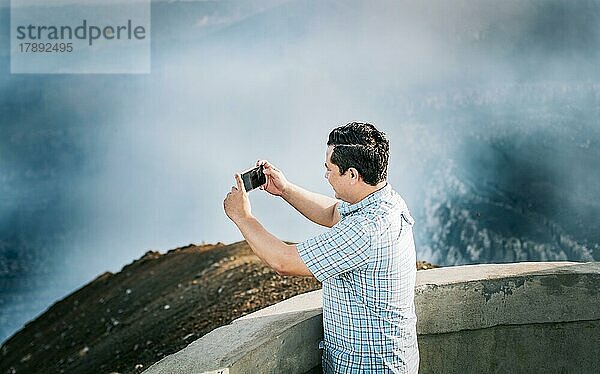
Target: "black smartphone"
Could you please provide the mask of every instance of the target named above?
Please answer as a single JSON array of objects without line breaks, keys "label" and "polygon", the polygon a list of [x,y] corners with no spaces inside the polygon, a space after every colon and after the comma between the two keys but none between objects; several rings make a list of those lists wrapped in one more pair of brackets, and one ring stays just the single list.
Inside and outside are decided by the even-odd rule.
[{"label": "black smartphone", "polygon": [[263,165],[261,165],[244,172],[241,175],[244,185],[246,191],[250,191],[256,188],[265,184],[266,182],[266,178],[263,172]]}]

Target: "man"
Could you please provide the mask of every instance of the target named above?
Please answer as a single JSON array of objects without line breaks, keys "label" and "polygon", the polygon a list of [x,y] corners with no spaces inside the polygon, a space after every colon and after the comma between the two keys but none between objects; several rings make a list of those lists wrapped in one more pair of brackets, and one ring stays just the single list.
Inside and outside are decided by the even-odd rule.
[{"label": "man", "polygon": [[267,182],[261,188],[273,195],[280,196],[311,221],[330,228],[326,232],[295,245],[288,245],[265,230],[251,212],[250,203],[239,174],[234,175],[238,186],[231,189],[224,202],[225,213],[237,226],[255,254],[281,275],[313,276],[322,282],[323,298],[324,349],[322,360],[324,373],[352,373],[375,372],[413,373],[418,371],[419,358],[415,325],[414,298],[416,263],[412,226],[414,222],[404,201],[386,181],[390,145],[384,134],[370,124],[354,122],[334,129],[329,135],[325,166],[325,176],[335,192],[335,199],[307,191],[287,181],[282,172],[265,160],[259,160],[256,165],[263,164]]}]

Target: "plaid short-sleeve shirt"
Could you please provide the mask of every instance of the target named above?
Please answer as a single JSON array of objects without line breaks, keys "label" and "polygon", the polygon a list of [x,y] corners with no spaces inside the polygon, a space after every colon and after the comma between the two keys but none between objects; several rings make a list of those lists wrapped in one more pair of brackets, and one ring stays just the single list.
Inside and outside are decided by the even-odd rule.
[{"label": "plaid short-sleeve shirt", "polygon": [[414,292],[416,273],[416,259],[412,227],[414,222],[403,199],[388,184],[355,204],[340,202],[338,208],[341,218],[337,224],[325,232],[298,244],[297,248],[301,258],[317,279],[322,282],[323,300],[324,348],[322,361],[324,373],[352,373],[375,372],[413,373],[418,371],[419,359],[416,331],[416,317],[414,309]]}]

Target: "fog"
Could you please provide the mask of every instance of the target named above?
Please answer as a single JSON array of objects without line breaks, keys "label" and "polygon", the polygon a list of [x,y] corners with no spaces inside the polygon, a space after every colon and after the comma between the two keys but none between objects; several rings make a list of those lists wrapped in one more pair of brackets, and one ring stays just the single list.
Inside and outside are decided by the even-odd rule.
[{"label": "fog", "polygon": [[[0,8],[0,283],[0,334],[3,339],[54,301],[105,271],[116,271],[149,250],[165,251],[191,243],[235,242],[243,238],[223,213],[222,200],[234,182],[232,173],[249,168],[259,158],[267,158],[284,171],[289,180],[312,190],[331,195],[323,170],[327,135],[332,128],[353,120],[372,122],[389,135],[391,149],[389,183],[404,196],[416,219],[415,232],[418,258],[444,265],[468,263],[553,260],[589,261],[600,258],[598,226],[600,175],[597,169],[600,103],[599,69],[600,2],[536,1],[368,2],[351,1],[227,2],[153,2],[152,15],[152,73],[147,75],[10,75],[8,8]],[[266,228],[283,240],[300,241],[323,230],[305,220],[283,202],[260,191],[252,191],[252,210]]]}]

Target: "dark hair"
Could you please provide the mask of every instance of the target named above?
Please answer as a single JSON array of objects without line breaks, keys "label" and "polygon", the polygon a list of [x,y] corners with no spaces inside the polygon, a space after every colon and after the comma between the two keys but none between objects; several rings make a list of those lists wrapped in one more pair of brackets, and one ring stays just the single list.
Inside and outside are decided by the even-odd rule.
[{"label": "dark hair", "polygon": [[377,130],[372,124],[356,122],[352,122],[342,126],[338,127],[331,131],[327,144],[335,146],[331,155],[331,162],[339,167],[341,174],[344,174],[348,169],[352,167],[356,169],[366,183],[373,186],[387,178],[387,168],[389,156],[389,143],[384,133]]}]

